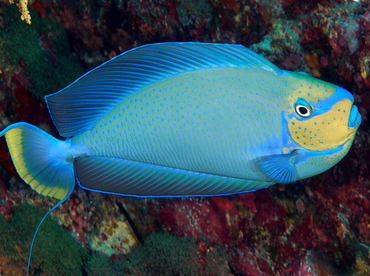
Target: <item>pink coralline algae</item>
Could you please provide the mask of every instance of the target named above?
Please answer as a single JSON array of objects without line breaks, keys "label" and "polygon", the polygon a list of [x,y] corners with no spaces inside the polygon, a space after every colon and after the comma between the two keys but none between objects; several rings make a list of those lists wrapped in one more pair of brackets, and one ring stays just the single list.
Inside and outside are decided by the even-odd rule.
[{"label": "pink coralline algae", "polygon": [[336,42],[334,38],[331,41],[331,45],[336,54],[340,54],[344,53],[342,49],[348,50],[349,54],[351,55],[357,51],[360,45],[360,43],[358,39],[360,34],[360,27],[356,20],[350,19],[340,24],[335,29],[336,33],[337,31],[337,35]]},{"label": "pink coralline algae", "polygon": [[323,253],[315,250],[310,250],[303,256],[295,261],[287,267],[285,271],[285,275],[300,276],[322,276],[326,275],[328,276],[345,275],[346,271],[341,270],[339,267],[335,266],[328,261],[328,257]]},{"label": "pink coralline algae", "polygon": [[[92,68],[124,51],[143,44],[168,41],[194,41],[228,43],[239,43],[251,48],[263,55],[283,69],[303,71],[352,91],[363,120],[350,153],[334,168],[320,175],[292,185],[278,185],[256,192],[227,196],[187,198],[134,198],[100,194],[76,188],[70,199],[52,213],[53,218],[90,252],[90,257],[101,252],[107,275],[131,275],[122,263],[133,248],[140,248],[141,241],[155,232],[165,232],[187,240],[196,251],[193,271],[199,269],[197,275],[253,275],[257,276],[370,275],[370,126],[368,122],[370,107],[370,7],[365,1],[335,0],[300,1],[284,0],[263,1],[253,0],[194,0],[172,1],[168,0],[81,2],[30,0],[32,24],[25,30],[17,8],[5,1],[0,1],[0,129],[14,122],[27,121],[57,135],[40,94],[35,92],[35,83],[56,90],[55,77],[65,78],[68,72],[73,72],[75,78]],[[5,142],[0,139],[0,214],[9,222],[16,206],[22,203],[31,203],[46,211],[56,205],[56,200],[39,196],[19,179],[10,158]],[[50,77],[50,71],[61,72]],[[56,92],[47,90],[44,94]]]}]

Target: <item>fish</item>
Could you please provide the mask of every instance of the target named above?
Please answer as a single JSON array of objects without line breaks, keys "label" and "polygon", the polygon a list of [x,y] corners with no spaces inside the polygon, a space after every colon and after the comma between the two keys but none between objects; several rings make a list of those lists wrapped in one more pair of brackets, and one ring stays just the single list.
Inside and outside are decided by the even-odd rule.
[{"label": "fish", "polygon": [[320,174],[337,164],[349,152],[362,119],[350,92],[338,86],[313,77],[306,73],[282,70],[263,57],[242,45],[192,42],[171,42],[145,45],[126,51],[88,72],[59,92],[46,96],[45,100],[51,117],[60,135],[64,140],[56,139],[39,128],[24,122],[15,123],[5,128],[0,134],[5,137],[14,165],[21,178],[40,194],[65,201],[73,191],[76,181],[83,188],[93,191],[127,196],[148,197],[201,196],[226,195],[259,190],[277,183],[288,184]]}]

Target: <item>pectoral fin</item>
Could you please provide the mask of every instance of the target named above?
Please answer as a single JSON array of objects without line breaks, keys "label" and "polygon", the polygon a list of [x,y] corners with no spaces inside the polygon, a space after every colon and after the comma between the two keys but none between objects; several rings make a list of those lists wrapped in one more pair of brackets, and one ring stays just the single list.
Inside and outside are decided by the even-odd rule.
[{"label": "pectoral fin", "polygon": [[274,155],[260,158],[258,161],[258,165],[261,171],[265,175],[278,183],[286,184],[293,183],[297,180],[297,174],[295,165],[298,154],[294,151],[288,154]]}]

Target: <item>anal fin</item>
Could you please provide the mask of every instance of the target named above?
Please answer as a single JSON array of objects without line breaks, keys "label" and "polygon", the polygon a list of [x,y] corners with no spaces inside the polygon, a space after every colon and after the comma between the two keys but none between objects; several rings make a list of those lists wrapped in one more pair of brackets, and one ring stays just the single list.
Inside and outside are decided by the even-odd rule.
[{"label": "anal fin", "polygon": [[114,158],[94,156],[88,157],[80,157],[76,158],[74,163],[75,171],[81,187],[87,189],[100,192],[124,195],[148,197],[149,196],[163,197],[168,196],[196,196],[223,195],[258,190],[272,185],[274,183],[240,179],[208,174],[178,169],[155,165],[132,161]]}]

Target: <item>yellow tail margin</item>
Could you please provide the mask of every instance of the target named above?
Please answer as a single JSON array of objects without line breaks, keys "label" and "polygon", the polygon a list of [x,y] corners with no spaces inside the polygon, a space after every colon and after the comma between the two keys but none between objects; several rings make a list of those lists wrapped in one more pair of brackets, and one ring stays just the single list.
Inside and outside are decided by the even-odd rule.
[{"label": "yellow tail margin", "polygon": [[13,162],[20,177],[35,190],[42,195],[53,197],[62,200],[73,190],[75,183],[75,179],[73,169],[73,164],[68,156],[68,149],[70,146],[70,140],[63,141],[56,139],[42,130],[32,125],[25,123],[16,123],[8,127],[0,132],[0,136],[5,135],[6,140],[11,156]]}]

